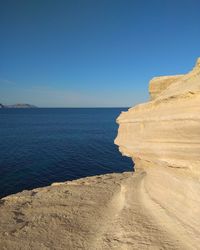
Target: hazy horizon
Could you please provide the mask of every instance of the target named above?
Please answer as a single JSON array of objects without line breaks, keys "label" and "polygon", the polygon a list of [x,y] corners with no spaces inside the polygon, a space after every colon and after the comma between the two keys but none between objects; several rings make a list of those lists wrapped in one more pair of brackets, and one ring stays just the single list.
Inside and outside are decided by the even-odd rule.
[{"label": "hazy horizon", "polygon": [[59,1],[50,0],[34,1],[13,1],[2,1],[0,11],[0,28],[1,32],[0,49],[0,103],[6,104],[25,103],[43,107],[130,107],[138,103],[145,102],[148,98],[148,83],[153,76],[180,74],[188,72],[193,66],[196,60],[200,55],[200,34],[199,30],[200,24],[200,2],[196,0],[159,1],[155,0],[150,1],[140,0],[83,1],[79,0]]},{"label": "hazy horizon", "polygon": [[96,109],[101,108],[112,108],[110,109],[115,108],[113,109],[122,108],[126,108],[128,109],[132,107],[122,106],[121,107],[119,106],[94,106],[90,107],[86,106],[66,106],[68,107],[62,106],[57,107],[55,106],[37,106],[30,103],[20,103],[6,104],[0,103],[1,104],[3,104],[5,106],[14,106],[19,104],[22,105],[20,104],[35,106],[37,108],[45,108],[43,109],[47,108],[52,109],[56,108],[54,109],[58,108],[65,109],[65,108],[72,109],[77,109],[75,108],[79,109],[80,108],[87,109],[92,108],[90,109],[95,108],[93,109],[98,108]]}]

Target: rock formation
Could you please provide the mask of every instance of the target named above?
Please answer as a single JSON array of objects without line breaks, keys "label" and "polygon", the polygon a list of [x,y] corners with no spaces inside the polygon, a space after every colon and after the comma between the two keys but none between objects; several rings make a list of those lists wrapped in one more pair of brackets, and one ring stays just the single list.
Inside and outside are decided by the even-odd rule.
[{"label": "rock formation", "polygon": [[[150,90],[152,101],[142,104],[128,110],[128,112],[123,112],[118,118],[119,128],[118,135],[115,142],[119,147],[120,151],[125,155],[132,157],[136,161],[139,159],[146,160],[154,163],[176,168],[184,168],[193,172],[200,172],[200,160],[199,156],[200,150],[200,68],[200,58],[192,71],[185,75],[180,76],[160,77],[154,78],[150,83]],[[165,87],[161,87],[162,83]]]},{"label": "rock formation", "polygon": [[[164,217],[160,215],[160,208],[149,200],[142,183],[146,173],[139,170],[135,173],[109,174],[105,175],[90,177],[63,183],[55,183],[49,187],[39,188],[30,191],[26,191],[3,198],[0,202],[0,249],[13,250],[24,250],[28,249],[39,250],[57,249],[64,250],[76,250],[80,249],[87,250],[114,250],[163,249],[172,250],[177,249],[184,250],[193,249],[181,241],[182,235],[178,235],[178,231],[174,235],[168,232],[162,224],[165,224]],[[158,214],[157,219],[162,221],[156,222],[150,212],[152,210]],[[148,208],[144,207],[148,201]]]},{"label": "rock formation", "polygon": [[[181,235],[181,241],[188,245],[188,249],[197,249],[200,244],[200,240],[198,236],[200,232],[200,162],[200,62],[199,58],[196,64],[192,71],[185,75],[158,77],[153,79],[150,83],[149,89],[151,96],[151,101],[134,107],[123,113],[118,117],[119,128],[117,137],[115,141],[123,155],[131,157],[136,165],[136,170],[142,168],[146,174],[142,184],[146,194],[146,205],[149,209],[156,220],[164,225],[167,231],[175,235]],[[155,213],[151,208],[153,204],[161,209]]]},{"label": "rock formation", "polygon": [[184,75],[178,75],[174,76],[168,76],[156,77],[151,80],[149,86],[149,92],[152,100],[156,98],[158,96],[173,83],[181,78]]}]

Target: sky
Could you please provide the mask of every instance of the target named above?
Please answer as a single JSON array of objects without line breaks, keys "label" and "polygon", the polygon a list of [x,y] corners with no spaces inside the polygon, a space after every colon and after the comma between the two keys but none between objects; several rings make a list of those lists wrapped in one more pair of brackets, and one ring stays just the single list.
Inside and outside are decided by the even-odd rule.
[{"label": "sky", "polygon": [[129,107],[148,100],[148,84],[150,79],[155,76],[179,74],[188,72],[194,65],[196,60],[200,55],[200,0],[194,0],[54,0],[0,0],[0,104],[28,103],[41,107]]}]

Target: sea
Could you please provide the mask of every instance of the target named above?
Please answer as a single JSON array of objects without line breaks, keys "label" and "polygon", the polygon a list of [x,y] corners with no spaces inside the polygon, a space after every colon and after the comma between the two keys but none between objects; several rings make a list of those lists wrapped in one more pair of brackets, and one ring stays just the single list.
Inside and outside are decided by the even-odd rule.
[{"label": "sea", "polygon": [[0,109],[0,198],[21,191],[49,185],[54,182],[61,182],[91,176],[115,172],[133,171],[133,163],[131,159],[122,156],[114,142],[117,133],[118,127],[116,119],[122,111],[126,111],[128,108],[36,108],[32,109]]}]

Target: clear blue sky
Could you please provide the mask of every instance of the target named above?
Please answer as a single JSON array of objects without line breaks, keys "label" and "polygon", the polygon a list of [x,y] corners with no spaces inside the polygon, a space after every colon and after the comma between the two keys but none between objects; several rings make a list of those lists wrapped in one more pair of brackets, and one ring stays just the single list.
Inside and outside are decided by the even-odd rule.
[{"label": "clear blue sky", "polygon": [[0,103],[8,104],[19,103],[29,103],[44,107],[85,107],[108,106],[130,106],[148,99],[148,82],[153,76],[184,73],[191,69],[200,53],[200,0],[85,0],[12,0],[0,0]]}]

